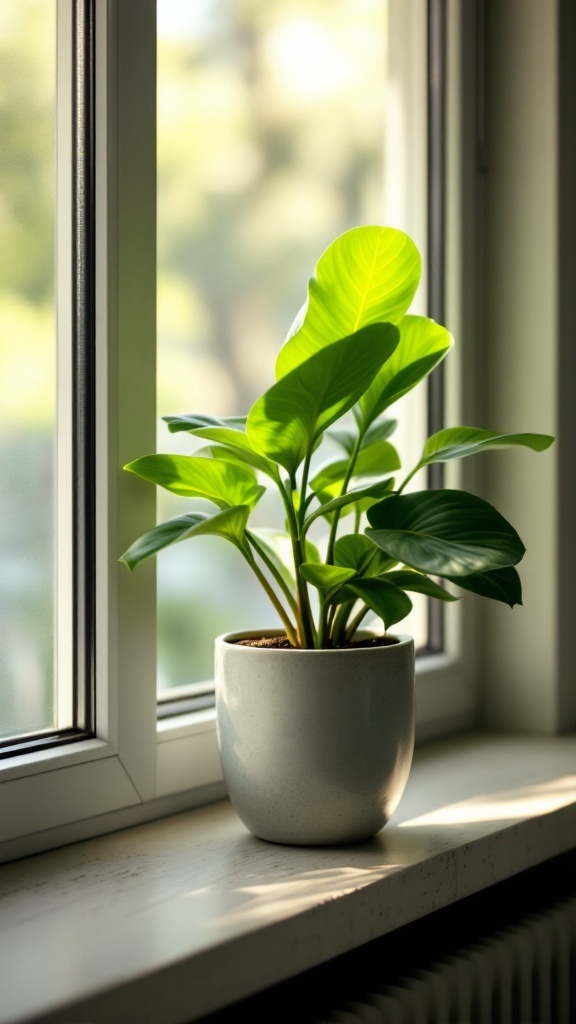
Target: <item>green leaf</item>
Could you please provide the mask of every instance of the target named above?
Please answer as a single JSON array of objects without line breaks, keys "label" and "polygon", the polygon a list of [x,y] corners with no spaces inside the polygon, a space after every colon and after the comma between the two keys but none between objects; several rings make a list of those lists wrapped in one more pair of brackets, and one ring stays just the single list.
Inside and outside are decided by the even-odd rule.
[{"label": "green leaf", "polygon": [[512,567],[505,568],[481,573],[477,573],[461,577],[446,577],[461,588],[487,598],[507,603],[511,608],[517,605],[522,605],[522,592],[520,578],[516,569]]},{"label": "green leaf", "polygon": [[301,566],[302,577],[309,583],[321,591],[329,593],[339,588],[345,582],[351,579],[355,574],[355,570],[332,565],[309,563],[303,563]]},{"label": "green leaf", "polygon": [[251,408],[247,422],[247,433],[249,441],[256,450],[284,467],[290,474],[294,474],[305,456],[312,448],[319,434],[354,405],[395,347],[398,335],[397,329],[389,324],[373,324],[320,350],[273,385]]},{"label": "green leaf", "polygon": [[279,353],[276,365],[276,379],[284,377],[321,348],[354,333],[370,323],[399,323],[409,307],[420,279],[421,263],[419,252],[410,238],[398,229],[375,226],[353,228],[337,238],[322,255],[316,267],[315,276],[310,279],[307,300],[291,328],[286,343]]},{"label": "green leaf", "polygon": [[171,545],[195,536],[208,534],[220,536],[232,542],[236,547],[241,548],[246,524],[251,511],[247,506],[233,507],[214,514],[195,512],[176,517],[158,525],[137,539],[119,559],[132,571],[142,561],[155,555],[161,550]]},{"label": "green leaf", "polygon": [[390,569],[396,564],[395,560],[391,559],[364,534],[351,534],[340,537],[336,542],[334,548],[334,564],[355,570],[358,575],[363,577],[372,576],[378,576]]},{"label": "green leaf", "polygon": [[219,427],[204,427],[192,430],[191,433],[201,438],[214,441],[223,446],[228,452],[233,448],[237,458],[230,460],[247,464],[275,479],[279,476],[276,465],[264,456],[254,450],[245,433],[239,430]]},{"label": "green leaf", "polygon": [[125,465],[125,469],[176,494],[187,497],[197,497],[212,501],[221,508],[243,505],[253,508],[266,490],[257,484],[254,473],[251,469],[216,460],[195,456],[157,454],[143,457]]},{"label": "green leaf", "polygon": [[376,500],[383,497],[390,490],[393,485],[393,480],[378,481],[365,487],[354,489],[341,496],[337,497],[322,505],[312,513],[306,520],[304,524],[304,532],[306,532],[312,523],[316,519],[320,516],[326,516],[337,510],[343,509],[347,506],[360,501],[361,499],[368,498]]},{"label": "green leaf", "polygon": [[362,579],[355,579],[341,587],[330,599],[331,603],[342,603],[355,598],[359,598],[384,621],[385,630],[406,617],[412,609],[412,602],[405,592],[382,578],[364,578]]},{"label": "green leaf", "polygon": [[[390,572],[386,572],[385,579],[401,589],[423,594],[429,597],[448,602],[456,601],[458,599],[436,583],[423,574],[406,569],[401,569]],[[467,580],[472,577],[462,577]]]},{"label": "green leaf", "polygon": [[390,437],[395,431],[399,422],[395,419],[382,418],[374,421],[367,430],[363,438],[362,447],[367,448],[375,442],[380,440],[384,440]]},{"label": "green leaf", "polygon": [[195,433],[198,428],[215,427],[220,427],[231,428],[240,431],[244,430],[246,420],[246,416],[233,416],[220,418],[208,415],[190,413],[192,414],[168,415],[161,418],[167,423],[169,431],[173,433],[183,431]]},{"label": "green leaf", "polygon": [[396,349],[359,402],[359,408],[362,421],[365,425],[372,423],[387,408],[410,390],[431,372],[447,353],[452,343],[452,338],[447,330],[428,318],[417,316],[406,316],[400,325],[400,340]]},{"label": "green leaf", "polygon": [[459,577],[515,564],[522,558],[525,549],[517,533],[498,511],[481,498],[459,490],[431,490],[390,497],[368,510],[368,520],[373,528],[366,531],[367,535],[393,558],[415,569],[440,577]]},{"label": "green leaf", "polygon": [[[381,440],[360,451],[354,467],[352,479],[362,476],[385,476],[400,468],[400,459],[397,451],[389,442]],[[316,492],[325,492],[330,485],[338,484],[342,487],[349,465],[349,460],[334,460],[321,467],[310,483],[312,490]]]},{"label": "green leaf", "polygon": [[466,457],[481,451],[498,448],[521,446],[537,451],[545,450],[554,442],[554,438],[548,435],[531,433],[504,434],[472,427],[456,427],[441,430],[428,438],[424,447],[420,465],[423,466],[437,462],[445,462]]}]

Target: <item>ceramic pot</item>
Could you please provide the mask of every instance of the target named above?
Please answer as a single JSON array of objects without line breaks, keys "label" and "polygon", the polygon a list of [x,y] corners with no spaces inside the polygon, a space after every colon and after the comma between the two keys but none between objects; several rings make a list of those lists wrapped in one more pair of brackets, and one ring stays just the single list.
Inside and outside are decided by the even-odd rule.
[{"label": "ceramic pot", "polygon": [[233,806],[251,833],[268,841],[296,845],[334,845],[369,839],[385,825],[400,799],[411,767],[414,737],[414,643],[410,636],[398,635],[389,646],[335,650],[302,650],[241,647],[234,640],[275,634],[270,631],[222,635],[216,639],[216,696],[218,737],[224,777]]}]

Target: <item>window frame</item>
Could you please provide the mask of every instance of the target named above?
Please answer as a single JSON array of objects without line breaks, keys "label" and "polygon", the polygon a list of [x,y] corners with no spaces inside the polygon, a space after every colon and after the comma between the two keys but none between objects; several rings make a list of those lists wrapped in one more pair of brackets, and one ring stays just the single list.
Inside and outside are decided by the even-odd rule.
[{"label": "window frame", "polygon": [[[96,6],[96,205],[98,224],[96,243],[96,402],[108,415],[99,417],[96,434],[97,547],[96,588],[96,737],[68,746],[14,757],[0,768],[0,860],[6,860],[221,798],[223,793],[213,709],[157,720],[155,615],[155,564],[145,564],[132,576],[117,562],[118,554],[154,521],[154,489],[118,468],[155,445],[155,202],[155,58],[156,6],[154,0],[109,0]],[[475,28],[460,5],[447,5],[449,78],[447,120],[454,137],[447,158],[448,190],[457,196],[449,205],[447,245],[450,287],[446,298],[449,323],[460,344],[447,369],[445,393],[450,422],[461,422],[460,409],[474,407],[475,325],[462,315],[462,294],[475,303],[476,275],[470,241],[477,229],[473,209],[476,191],[460,188],[461,176],[476,173],[470,162],[477,140],[462,114],[468,104],[475,105],[476,85],[474,68]],[[445,652],[418,659],[418,738],[423,739],[467,728],[475,722],[477,699],[477,665],[478,623],[477,606],[468,600],[447,617]],[[426,0],[391,0],[391,15],[408,40],[416,26],[425,25]],[[463,480],[472,489],[473,469],[451,466],[447,475],[451,486]],[[465,246],[456,224],[464,210],[469,228]],[[407,93],[418,117],[421,106],[413,80]],[[69,18],[74,0],[59,0],[59,18]],[[414,70],[407,61],[406,77]]]}]

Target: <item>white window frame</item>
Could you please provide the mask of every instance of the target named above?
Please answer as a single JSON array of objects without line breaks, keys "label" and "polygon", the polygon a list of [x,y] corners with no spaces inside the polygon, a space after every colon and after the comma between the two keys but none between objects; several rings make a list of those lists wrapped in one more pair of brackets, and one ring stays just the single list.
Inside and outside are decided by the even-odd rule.
[{"label": "white window frame", "polygon": [[[97,442],[99,512],[97,596],[97,738],[16,758],[0,764],[0,860],[7,860],[223,797],[213,710],[156,721],[155,565],[143,565],[133,577],[117,561],[118,554],[154,521],[154,489],[117,468],[155,446],[155,75],[155,0],[109,0],[97,6],[97,337],[97,396],[109,416],[101,419]],[[522,205],[506,229],[496,224],[482,252],[476,188],[462,186],[476,179],[475,5],[448,4],[449,102],[448,321],[458,343],[447,364],[447,423],[481,422],[485,411],[500,429],[554,430],[557,411],[563,427],[573,426],[574,403],[556,401],[560,378],[550,379],[537,422],[522,378],[505,395],[490,389],[491,373],[498,375],[498,338],[483,338],[494,359],[479,390],[481,321],[469,313],[480,305],[476,253],[502,267],[502,238],[522,263]],[[576,660],[572,647],[561,655],[555,627],[537,648],[542,609],[533,569],[528,573],[527,609],[514,614],[515,641],[526,645],[520,658],[506,656],[505,637],[512,621],[508,609],[483,609],[481,601],[467,598],[448,620],[446,653],[421,659],[418,668],[419,733],[423,739],[478,723],[478,706],[484,721],[551,732],[574,724],[576,717],[569,681]],[[559,568],[557,502],[564,522],[570,510],[559,484],[574,447],[569,441],[545,466],[525,459],[522,471],[526,489],[544,472],[548,488],[535,508],[525,501],[520,509],[521,533],[541,566],[540,517],[547,515],[551,524],[546,572],[549,619],[567,617],[561,603],[572,594]],[[448,483],[482,488],[506,512],[514,502],[512,480],[482,465],[481,472],[469,462],[449,468]],[[557,328],[558,296],[555,292],[549,311],[557,373],[569,351]],[[425,8],[424,0],[392,0],[393,15],[410,27]],[[524,670],[545,695],[525,712],[521,683]],[[540,154],[547,187],[554,190],[557,152]],[[558,269],[559,248],[556,234],[537,259]],[[512,171],[505,168],[490,197],[493,205],[511,187]],[[515,358],[524,358],[523,321],[509,323],[505,326],[516,338]],[[515,676],[504,709],[501,702],[502,677],[513,663]],[[514,79],[501,64],[494,88],[505,90]],[[495,117],[494,146],[505,152],[507,143]],[[523,188],[523,202],[528,204],[537,186],[533,174]],[[517,303],[523,290],[522,267],[511,289]],[[58,0],[62,18],[69,17],[72,0]],[[489,312],[497,325],[500,299],[496,293]],[[504,17],[514,4],[505,0],[495,17]],[[548,37],[547,60],[557,60],[553,42]],[[478,690],[481,671],[492,673],[487,685]],[[563,309],[572,301],[564,276]],[[485,636],[491,636],[490,653],[481,657]],[[539,338],[534,334],[530,349],[540,357]],[[550,35],[551,15],[540,14]],[[550,117],[550,108],[541,103],[540,117]],[[498,35],[493,31],[486,45],[497,46]],[[520,119],[528,123],[529,100]],[[532,10],[531,31],[540,17]],[[537,79],[528,94],[540,87]]]}]

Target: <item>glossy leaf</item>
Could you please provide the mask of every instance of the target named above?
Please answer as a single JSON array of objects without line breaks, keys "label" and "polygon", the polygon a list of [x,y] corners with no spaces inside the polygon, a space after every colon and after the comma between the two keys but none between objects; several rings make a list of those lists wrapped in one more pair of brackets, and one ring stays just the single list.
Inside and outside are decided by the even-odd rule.
[{"label": "glossy leaf", "polygon": [[313,563],[303,563],[301,567],[302,575],[306,581],[318,589],[322,591],[330,592],[338,588],[346,581],[351,579],[355,574],[355,570],[344,568],[339,566]]},{"label": "glossy leaf", "polygon": [[176,494],[187,497],[196,497],[211,501],[221,508],[243,505],[253,508],[266,490],[256,483],[254,472],[248,467],[243,467],[222,461],[193,456],[157,454],[143,457],[126,465],[125,469]]},{"label": "glossy leaf", "polygon": [[358,576],[378,576],[390,569],[396,564],[395,560],[391,559],[364,534],[349,534],[337,539],[334,548],[334,563],[350,569],[354,569]]},{"label": "glossy leaf", "polygon": [[251,408],[247,422],[247,436],[253,447],[262,454],[283,466],[292,475],[313,446],[319,434],[354,405],[395,347],[398,335],[397,329],[389,324],[373,324],[320,350],[272,386]]},{"label": "glossy leaf", "polygon": [[331,603],[343,603],[352,599],[360,599],[383,620],[386,629],[405,618],[412,609],[412,602],[405,592],[382,578],[365,578],[352,580],[339,589],[331,598]]},{"label": "glossy leaf", "polygon": [[251,511],[246,505],[228,509],[211,515],[206,513],[195,512],[176,517],[158,525],[137,539],[119,559],[132,571],[142,561],[153,556],[166,547],[198,535],[216,535],[225,538],[241,549],[246,524]]},{"label": "glossy leaf", "polygon": [[447,353],[452,343],[452,338],[447,330],[428,318],[410,315],[405,317],[400,325],[400,341],[394,353],[384,366],[359,402],[359,409],[362,421],[366,426],[378,417],[390,406],[428,375]]},{"label": "glossy leaf", "polygon": [[457,490],[432,490],[392,496],[368,510],[368,519],[372,528],[366,531],[370,539],[398,561],[423,572],[442,577],[459,577],[515,564],[524,554],[524,546],[515,530],[494,507],[479,497]]},{"label": "glossy leaf", "polygon": [[376,226],[353,228],[337,238],[322,255],[310,280],[307,300],[291,328],[286,343],[279,353],[276,365],[276,376],[279,380],[323,347],[352,334],[368,324],[381,323],[399,323],[409,308],[420,279],[421,263],[419,252],[409,237],[398,229]]},{"label": "glossy leaf", "polygon": [[365,487],[354,489],[341,496],[335,498],[324,504],[314,511],[306,520],[304,526],[305,532],[309,527],[319,516],[324,516],[329,515],[338,510],[340,510],[365,498],[376,499],[380,498],[390,490],[393,485],[393,480],[387,480],[383,481],[379,481]]},{"label": "glossy leaf", "polygon": [[521,446],[537,451],[546,450],[555,440],[549,435],[530,433],[505,434],[471,427],[456,427],[444,429],[432,435],[425,443],[420,464],[422,466],[438,462],[445,462],[466,457],[485,450]]},{"label": "glossy leaf", "polygon": [[512,608],[516,605],[522,605],[522,591],[520,578],[516,569],[512,566],[481,573],[477,573],[462,577],[447,577],[461,588],[487,598],[505,603]]},{"label": "glossy leaf", "polygon": [[[361,450],[357,458],[352,475],[352,479],[363,476],[385,476],[400,468],[400,460],[397,450],[388,442],[384,440],[376,442],[368,447]],[[349,460],[334,460],[321,467],[310,483],[311,488],[316,492],[324,492],[330,485],[337,484],[342,485],[349,466]]]},{"label": "glossy leaf", "polygon": [[[385,579],[401,589],[423,594],[429,597],[441,600],[447,602],[452,602],[458,599],[425,575],[408,569],[402,569],[389,572],[386,572]],[[469,579],[472,577],[463,577],[463,579]]]},{"label": "glossy leaf", "polygon": [[192,430],[191,433],[201,438],[214,441],[221,445],[228,451],[232,448],[236,453],[236,460],[245,463],[275,479],[279,476],[276,465],[254,449],[243,431],[235,429],[220,427],[204,427]]},{"label": "glossy leaf", "polygon": [[245,426],[246,416],[216,417],[208,415],[191,413],[192,414],[168,415],[161,418],[167,423],[169,431],[173,433],[182,431],[195,432],[199,428],[218,427],[243,431]]}]

